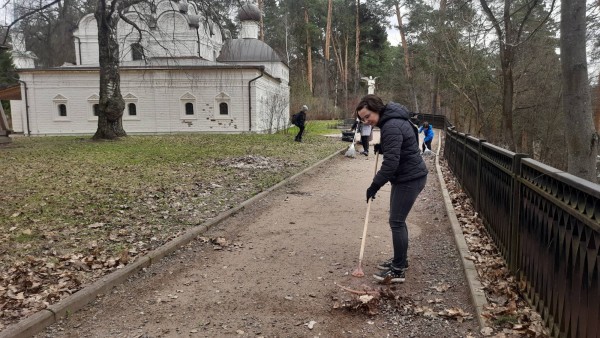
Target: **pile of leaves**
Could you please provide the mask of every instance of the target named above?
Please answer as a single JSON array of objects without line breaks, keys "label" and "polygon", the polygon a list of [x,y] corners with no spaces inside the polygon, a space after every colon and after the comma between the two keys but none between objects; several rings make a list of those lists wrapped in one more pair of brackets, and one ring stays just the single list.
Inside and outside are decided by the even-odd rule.
[{"label": "pile of leaves", "polygon": [[333,308],[362,313],[372,316],[379,314],[383,308],[389,308],[394,309],[395,313],[405,317],[418,316],[424,317],[430,319],[442,319],[455,320],[459,322],[473,319],[473,315],[459,308],[447,308],[443,306],[441,298],[430,299],[425,303],[415,301],[409,297],[402,296],[398,290],[384,281],[384,285],[373,289],[369,286],[363,285],[361,290],[354,290],[343,286],[337,285],[343,290],[347,292],[341,300],[337,295],[333,297],[334,304]]},{"label": "pile of leaves", "polygon": [[540,314],[530,307],[524,296],[524,284],[511,275],[503,258],[486,230],[482,220],[474,209],[473,204],[450,171],[445,161],[440,161],[449,193],[471,255],[468,259],[473,261],[484,289],[489,305],[483,315],[487,319],[488,327],[484,328],[481,333],[485,336],[519,336],[542,337],[548,336],[548,331],[544,326]]},{"label": "pile of leaves", "polygon": [[287,165],[289,166],[290,164],[278,159],[270,158],[262,156],[247,155],[245,156],[225,159],[217,162],[218,165],[232,167],[230,168],[249,169],[259,169],[270,170],[274,171],[279,170]]}]

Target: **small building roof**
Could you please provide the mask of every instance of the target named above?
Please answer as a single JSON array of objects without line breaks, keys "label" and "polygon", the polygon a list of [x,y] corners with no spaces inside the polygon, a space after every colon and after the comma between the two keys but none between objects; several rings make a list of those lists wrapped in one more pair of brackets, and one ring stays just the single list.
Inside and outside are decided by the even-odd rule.
[{"label": "small building roof", "polygon": [[21,86],[20,84],[16,84],[6,87],[4,87],[0,86],[0,100],[21,100]]},{"label": "small building roof", "polygon": [[257,39],[234,39],[226,41],[217,60],[219,62],[283,62],[282,58],[268,45],[262,41]]}]

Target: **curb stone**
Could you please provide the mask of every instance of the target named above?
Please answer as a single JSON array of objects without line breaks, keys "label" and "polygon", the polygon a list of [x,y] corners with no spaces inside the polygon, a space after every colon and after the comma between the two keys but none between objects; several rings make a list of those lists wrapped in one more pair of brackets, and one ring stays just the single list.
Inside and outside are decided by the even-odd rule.
[{"label": "curb stone", "polygon": [[40,332],[49,326],[83,308],[99,295],[107,292],[114,287],[120,284],[144,268],[148,267],[191,241],[204,232],[262,199],[272,192],[292,182],[301,176],[319,167],[341,153],[347,146],[338,150],[334,153],[305,169],[248,199],[238,205],[199,225],[188,230],[183,234],[141,257],[134,262],[120,269],[102,277],[98,280],[64,299],[20,321],[5,328],[0,334],[0,338],[16,338],[31,337]]},{"label": "curb stone", "polygon": [[448,218],[451,224],[454,235],[455,242],[459,251],[462,264],[469,287],[471,296],[475,309],[478,322],[481,330],[487,326],[483,313],[484,308],[488,306],[487,298],[486,297],[476,269],[474,263],[466,258],[471,255],[458,220],[445,183],[439,162],[439,155],[441,147],[441,134],[440,132],[437,152],[435,161],[438,179],[440,183]]}]

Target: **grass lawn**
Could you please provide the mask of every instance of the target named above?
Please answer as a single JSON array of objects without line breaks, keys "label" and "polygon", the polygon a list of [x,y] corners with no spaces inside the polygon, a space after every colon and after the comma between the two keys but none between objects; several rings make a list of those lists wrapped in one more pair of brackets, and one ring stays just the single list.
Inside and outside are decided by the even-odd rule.
[{"label": "grass lawn", "polygon": [[196,226],[320,160],[344,145],[338,140],[318,135],[330,133],[327,127],[331,122],[311,121],[303,143],[293,143],[294,127],[287,133],[272,135],[243,134],[233,135],[211,134],[192,134],[153,136],[131,136],[115,142],[92,142],[89,138],[73,137],[50,137],[16,138],[11,145],[0,147],[2,193],[0,197],[0,303],[0,324],[11,322],[76,290],[80,285],[130,262],[133,258],[157,247],[191,227]]}]

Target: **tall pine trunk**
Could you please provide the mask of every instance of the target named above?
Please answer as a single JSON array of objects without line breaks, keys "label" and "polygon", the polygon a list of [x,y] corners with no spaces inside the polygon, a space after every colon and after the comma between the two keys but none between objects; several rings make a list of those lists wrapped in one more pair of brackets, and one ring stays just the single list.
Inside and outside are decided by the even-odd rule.
[{"label": "tall pine trunk", "polygon": [[117,0],[113,0],[110,6],[107,4],[107,0],[99,0],[95,13],[98,29],[99,56],[100,72],[100,93],[97,131],[93,137],[95,139],[113,139],[127,135],[122,126],[122,117],[125,104],[120,89],[119,56],[119,47],[116,28],[118,21],[118,10],[113,10],[111,6],[117,6]]},{"label": "tall pine trunk", "polygon": [[312,52],[310,35],[309,24],[308,10],[306,5],[304,9],[305,23],[306,40],[307,62],[307,81],[311,95],[313,92],[313,80],[312,57]]},{"label": "tall pine trunk", "polygon": [[358,90],[360,75],[359,61],[360,51],[360,21],[359,14],[360,0],[356,0],[356,19],[355,17],[356,24],[355,31],[356,29],[355,44],[355,68],[354,91],[355,95]]},{"label": "tall pine trunk", "polygon": [[325,47],[324,54],[325,58],[324,65],[324,72],[325,90],[326,104],[329,104],[330,85],[329,74],[330,53],[331,35],[332,13],[333,0],[328,0],[328,7],[326,28]]},{"label": "tall pine trunk", "polygon": [[[438,49],[436,57],[436,67],[433,74],[432,79],[432,93],[431,112],[434,116],[440,113],[441,104],[440,89],[440,85],[441,71],[439,67],[441,63],[442,55],[441,50]],[[445,15],[446,14],[447,0],[440,0],[439,16],[437,24],[437,32],[440,36],[443,34]]]},{"label": "tall pine trunk", "polygon": [[596,182],[596,160],[598,152],[598,135],[594,128],[592,113],[590,91],[588,83],[588,74],[586,54],[586,0],[561,0],[561,59],[563,83],[563,108],[567,125],[566,136],[568,155],[568,172],[581,178]]}]

